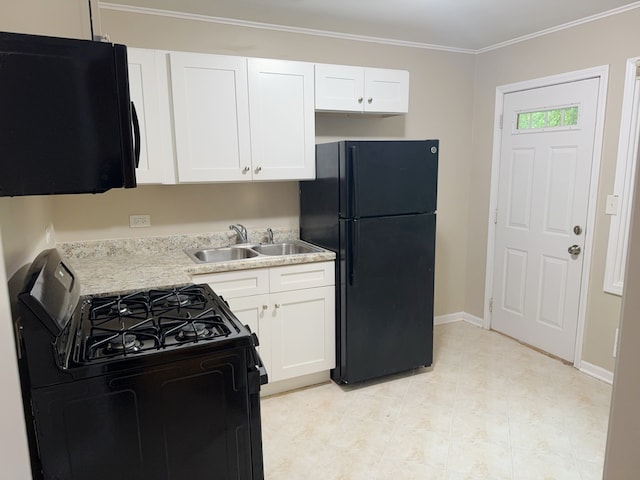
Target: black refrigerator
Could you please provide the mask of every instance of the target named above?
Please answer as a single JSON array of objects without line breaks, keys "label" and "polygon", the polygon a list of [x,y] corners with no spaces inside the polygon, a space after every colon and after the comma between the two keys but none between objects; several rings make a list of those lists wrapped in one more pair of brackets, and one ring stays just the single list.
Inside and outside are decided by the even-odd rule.
[{"label": "black refrigerator", "polygon": [[433,364],[433,303],[438,156],[439,140],[420,141],[346,141],[316,145],[316,181],[300,182],[300,235],[302,239],[336,252],[336,367],[332,372],[332,379],[339,383],[352,383]]}]

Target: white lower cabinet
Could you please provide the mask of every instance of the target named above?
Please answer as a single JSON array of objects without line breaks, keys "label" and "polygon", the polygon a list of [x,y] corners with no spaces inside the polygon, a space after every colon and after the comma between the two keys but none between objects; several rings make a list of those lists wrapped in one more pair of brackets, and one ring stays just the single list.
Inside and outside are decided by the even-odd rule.
[{"label": "white lower cabinet", "polygon": [[193,281],[197,283],[208,283],[216,293],[224,297],[231,309],[241,322],[248,325],[258,335],[260,343],[259,352],[267,369],[270,383],[329,370],[335,367],[335,286],[333,262],[317,262],[277,267],[236,271],[194,276]]},{"label": "white lower cabinet", "polygon": [[273,313],[270,320],[271,328],[269,333],[271,346],[271,377],[273,381],[281,380],[331,369],[335,367],[335,359],[334,286],[329,286],[271,294],[270,299],[273,305]]},{"label": "white lower cabinet", "polygon": [[[256,333],[259,339],[260,343],[258,350],[265,365],[271,365],[271,349],[262,347],[264,345],[269,346],[271,343],[270,335],[272,331],[265,325],[265,317],[270,304],[270,299],[268,294],[262,295],[254,295],[246,297],[230,298],[224,297],[228,301],[233,312],[243,325],[248,325],[252,332]],[[267,369],[270,379],[272,376],[272,371]]]}]

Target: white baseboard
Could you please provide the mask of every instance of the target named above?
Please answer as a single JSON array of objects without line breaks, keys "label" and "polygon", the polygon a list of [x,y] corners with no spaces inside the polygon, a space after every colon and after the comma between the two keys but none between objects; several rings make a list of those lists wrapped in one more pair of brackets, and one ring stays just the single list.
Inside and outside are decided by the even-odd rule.
[{"label": "white baseboard", "polygon": [[444,324],[451,323],[464,320],[464,312],[459,312],[457,313],[447,314],[434,317],[434,325],[439,325]]},{"label": "white baseboard", "polygon": [[479,327],[484,328],[484,323],[482,319],[473,315],[469,314],[465,312],[457,312],[455,313],[447,314],[434,317],[434,325],[438,325],[456,322],[461,321],[465,321],[469,323]]},{"label": "white baseboard", "polygon": [[463,320],[474,325],[479,327],[484,328],[484,320],[481,318],[470,314],[465,312],[463,312]]},{"label": "white baseboard", "polygon": [[584,373],[612,385],[614,376],[613,372],[611,372],[601,367],[592,364],[583,360],[580,364],[579,370]]}]

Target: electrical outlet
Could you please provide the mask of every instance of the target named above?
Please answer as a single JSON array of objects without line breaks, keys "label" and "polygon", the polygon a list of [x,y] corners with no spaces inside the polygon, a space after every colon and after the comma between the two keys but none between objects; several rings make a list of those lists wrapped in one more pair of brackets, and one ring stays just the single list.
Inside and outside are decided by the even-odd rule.
[{"label": "electrical outlet", "polygon": [[130,228],[151,227],[151,219],[150,215],[130,215],[129,220],[130,218]]}]

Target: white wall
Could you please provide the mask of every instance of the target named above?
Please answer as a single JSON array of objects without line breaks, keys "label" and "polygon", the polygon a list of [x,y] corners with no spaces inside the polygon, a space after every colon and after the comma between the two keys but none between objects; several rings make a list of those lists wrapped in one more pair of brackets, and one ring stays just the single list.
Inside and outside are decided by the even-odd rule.
[{"label": "white wall", "polygon": [[[0,318],[4,319],[0,324],[0,381],[3,389],[0,413],[0,424],[3,428],[0,432],[0,462],[2,469],[0,477],[14,480],[26,480],[32,477],[29,465],[29,458],[19,378],[17,368],[13,326],[11,321],[9,297],[5,286],[0,291]],[[0,285],[4,286],[8,283],[5,271],[4,257],[0,255]],[[0,230],[0,244],[2,240],[2,234]]]}]

